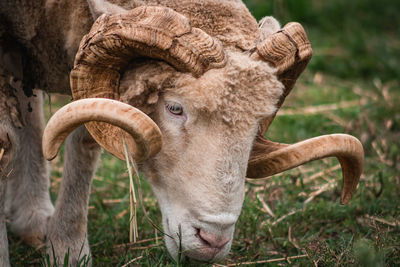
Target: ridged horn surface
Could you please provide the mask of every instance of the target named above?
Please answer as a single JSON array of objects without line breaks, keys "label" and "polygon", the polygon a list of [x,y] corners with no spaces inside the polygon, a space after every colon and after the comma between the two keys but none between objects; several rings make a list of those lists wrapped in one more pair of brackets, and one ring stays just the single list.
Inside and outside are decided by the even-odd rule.
[{"label": "ridged horn surface", "polygon": [[[84,98],[99,97],[119,100],[119,84],[120,74],[131,60],[138,57],[148,57],[166,61],[181,71],[190,72],[195,76],[199,76],[209,69],[223,67],[226,63],[226,57],[220,42],[199,29],[191,27],[188,19],[182,15],[168,8],[151,6],[142,6],[122,14],[114,15],[103,15],[97,19],[89,33],[83,39],[75,59],[75,64],[70,76],[72,95],[75,100]],[[120,142],[114,140],[120,137],[116,134],[120,131],[113,126],[95,122],[84,124],[96,141],[108,151],[120,158],[124,155]],[[135,144],[130,137],[129,144]]]},{"label": "ridged horn surface", "polygon": [[[277,104],[277,108],[279,109],[283,103],[286,97],[290,92],[294,85],[297,79],[304,70],[312,56],[312,49],[304,29],[299,23],[291,22],[279,31],[269,36],[257,45],[256,50],[259,57],[269,63],[277,69],[278,78],[285,87],[284,91]],[[275,116],[275,113],[272,116],[265,119],[260,123],[260,135],[264,135]]]},{"label": "ridged horn surface", "polygon": [[[117,147],[123,145],[120,141],[122,137],[131,136],[135,143],[129,144],[136,161],[139,162],[159,152],[162,145],[162,140],[161,133],[157,125],[145,114],[139,110],[129,105],[116,100],[97,98],[85,99],[75,101],[65,106],[59,110],[52,116],[47,125],[44,132],[42,145],[44,157],[49,160],[53,159],[57,154],[61,145],[67,136],[76,128],[85,123],[101,122],[106,128],[113,124],[118,131],[110,140],[115,142],[113,146]],[[124,161],[125,155],[115,155]]]},{"label": "ridged horn surface", "polygon": [[259,137],[256,141],[248,164],[247,177],[252,178],[264,178],[293,168],[308,162],[327,157],[337,157],[342,167],[343,183],[341,198],[341,203],[344,204],[350,200],[356,189],[361,174],[363,169],[364,157],[363,147],[359,140],[352,136],[344,134],[331,134],[317,137],[305,140],[292,145],[275,143],[267,139]]}]

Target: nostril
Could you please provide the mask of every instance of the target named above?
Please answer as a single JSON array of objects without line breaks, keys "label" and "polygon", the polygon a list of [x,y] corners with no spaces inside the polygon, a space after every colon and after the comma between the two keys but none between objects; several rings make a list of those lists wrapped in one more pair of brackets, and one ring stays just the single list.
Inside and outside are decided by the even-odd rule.
[{"label": "nostril", "polygon": [[224,246],[229,242],[230,238],[229,238],[222,236],[218,236],[204,231],[204,230],[196,228],[197,232],[195,235],[197,237],[201,240],[203,244],[208,246],[208,247],[220,249]]},{"label": "nostril", "polygon": [[198,228],[196,228],[196,232],[197,231],[195,235],[195,236],[201,240],[203,244],[207,246],[212,247],[212,245],[205,239],[200,235],[200,231],[202,231]]}]

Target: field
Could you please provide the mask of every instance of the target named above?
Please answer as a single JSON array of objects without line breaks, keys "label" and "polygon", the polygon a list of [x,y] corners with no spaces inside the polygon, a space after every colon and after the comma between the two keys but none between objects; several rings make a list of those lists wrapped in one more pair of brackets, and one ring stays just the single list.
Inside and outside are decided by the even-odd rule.
[{"label": "field", "polygon": [[[258,19],[266,15],[275,15],[281,22],[298,21],[304,24],[314,50],[313,58],[278,114],[267,135],[273,141],[292,143],[323,134],[338,133],[347,133],[358,137],[365,147],[365,167],[356,193],[350,203],[344,206],[339,204],[341,185],[341,174],[339,162],[335,159],[320,160],[263,180],[248,180],[246,197],[241,216],[236,227],[235,237],[229,257],[215,266],[275,266],[279,265],[316,266],[400,266],[400,37],[400,2],[388,0],[374,1],[370,0],[334,1],[299,0],[246,0],[246,4]],[[88,235],[93,255],[93,266],[129,266],[172,266],[181,265],[171,259],[164,245],[161,233],[157,232],[143,214],[142,207],[138,208],[139,242],[129,244],[129,180],[125,163],[104,152],[102,156],[102,163],[94,179],[90,203]],[[17,237],[9,233],[11,266],[46,266],[46,259],[37,251],[24,245]],[[146,180],[141,179],[144,205],[154,223],[160,226],[161,216],[156,201]],[[62,175],[62,155],[51,163],[51,195],[55,202]],[[57,96],[52,96],[52,112],[68,100]],[[51,113],[47,103],[46,114]]]}]

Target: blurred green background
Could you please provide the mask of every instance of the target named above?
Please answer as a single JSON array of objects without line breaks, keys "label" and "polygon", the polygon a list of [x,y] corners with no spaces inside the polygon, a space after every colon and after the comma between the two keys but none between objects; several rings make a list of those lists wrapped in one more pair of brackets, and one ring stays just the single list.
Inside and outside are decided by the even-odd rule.
[{"label": "blurred green background", "polygon": [[394,0],[331,0],[327,1],[309,0],[244,0],[246,4],[254,16],[259,19],[267,15],[273,15],[283,25],[288,22],[295,21],[302,23],[305,27],[314,50],[314,55],[309,67],[312,71],[322,71],[343,78],[353,78],[369,79],[378,77],[383,81],[397,80],[400,75],[400,1]]}]

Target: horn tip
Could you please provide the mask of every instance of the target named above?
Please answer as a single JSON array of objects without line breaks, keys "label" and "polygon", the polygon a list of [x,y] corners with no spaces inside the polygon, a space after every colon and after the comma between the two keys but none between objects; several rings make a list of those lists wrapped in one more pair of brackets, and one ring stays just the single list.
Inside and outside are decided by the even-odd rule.
[{"label": "horn tip", "polygon": [[53,156],[47,156],[45,157],[47,161],[51,161],[56,158],[57,154]]},{"label": "horn tip", "polygon": [[341,195],[340,204],[342,205],[346,205],[351,199],[353,194],[343,194]]},{"label": "horn tip", "polygon": [[50,151],[44,148],[43,149],[43,154],[44,158],[48,161],[52,161],[58,154],[58,150],[54,151]]}]

